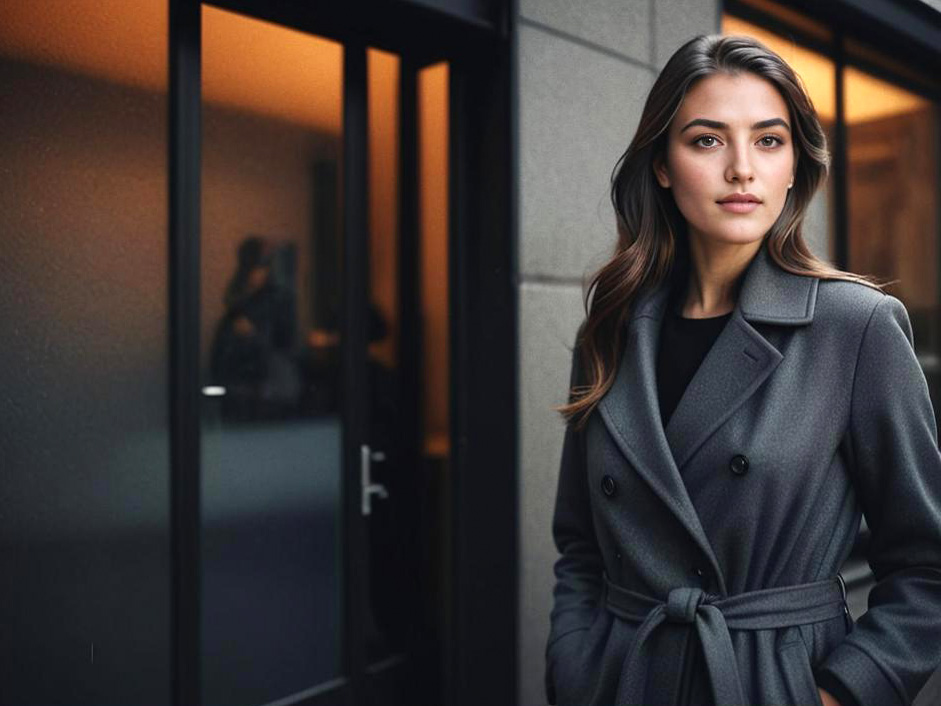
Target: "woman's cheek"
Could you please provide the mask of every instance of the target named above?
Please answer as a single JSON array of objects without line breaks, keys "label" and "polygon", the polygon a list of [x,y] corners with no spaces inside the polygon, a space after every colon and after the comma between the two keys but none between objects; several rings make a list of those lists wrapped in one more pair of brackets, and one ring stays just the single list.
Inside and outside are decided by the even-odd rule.
[{"label": "woman's cheek", "polygon": [[674,189],[674,194],[680,211],[689,218],[695,214],[703,214],[707,211],[709,206],[715,198],[714,188],[710,188],[712,177],[707,169],[699,167],[688,166],[680,172],[680,174]]}]

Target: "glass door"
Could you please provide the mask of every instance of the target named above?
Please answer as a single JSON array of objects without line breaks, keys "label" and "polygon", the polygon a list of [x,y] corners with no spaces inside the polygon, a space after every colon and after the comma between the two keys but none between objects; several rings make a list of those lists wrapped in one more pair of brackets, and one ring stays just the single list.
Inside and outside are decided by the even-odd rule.
[{"label": "glass door", "polygon": [[413,704],[420,681],[413,656],[420,638],[415,629],[422,596],[418,528],[419,429],[414,416],[416,389],[408,384],[415,360],[417,311],[404,305],[400,274],[404,258],[418,258],[399,238],[400,57],[390,53],[338,42],[204,4],[202,11],[201,359],[202,379],[201,690],[203,705],[323,703]]}]

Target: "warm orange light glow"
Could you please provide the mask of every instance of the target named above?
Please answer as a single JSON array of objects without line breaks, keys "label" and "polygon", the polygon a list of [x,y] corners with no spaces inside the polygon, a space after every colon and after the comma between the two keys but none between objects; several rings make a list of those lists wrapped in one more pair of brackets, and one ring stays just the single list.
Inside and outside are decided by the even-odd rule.
[{"label": "warm orange light glow", "polygon": [[204,75],[211,77],[211,82],[203,81],[203,102],[228,106],[304,125],[322,132],[339,135],[342,128],[342,82],[335,79],[342,74],[343,48],[341,44],[326,39],[209,6],[202,5],[203,39],[202,58]]},{"label": "warm orange light glow", "polygon": [[[732,16],[723,15],[722,34],[742,34],[758,39],[782,57],[801,77],[820,116],[830,121],[835,120],[835,66],[830,59],[796,44],[779,35]],[[881,80],[848,66],[845,73],[846,120],[849,124],[867,122],[875,119],[910,113],[927,106],[927,101],[890,83]]]},{"label": "warm orange light glow", "polygon": [[[334,78],[342,73],[343,48],[339,43],[205,5],[202,9],[203,33],[202,57],[204,74],[212,79],[203,85],[203,101],[273,117],[337,135],[342,131],[342,85]],[[166,4],[120,0],[38,0],[31,2],[0,2],[0,54],[14,59],[99,78],[119,84],[165,92],[167,83],[166,43],[168,22]]]},{"label": "warm orange light glow", "polygon": [[424,337],[424,382],[425,453],[434,456],[446,456],[449,446],[449,415],[448,280],[448,120],[448,94],[449,64],[440,63],[420,71],[418,81],[419,160],[421,254]]},{"label": "warm orange light glow", "polygon": [[165,92],[167,83],[167,68],[166,64],[168,23],[166,4],[162,2],[128,2],[124,0],[32,0],[28,2],[0,2],[0,54],[22,61],[104,79],[115,83]]},{"label": "warm orange light glow", "polygon": [[820,117],[828,121],[834,120],[836,115],[835,100],[835,67],[832,61],[816,52],[804,48],[778,35],[733,16],[723,14],[722,33],[728,35],[745,35],[757,39],[782,57],[799,75]]},{"label": "warm orange light glow", "polygon": [[369,207],[370,261],[371,302],[378,308],[388,327],[389,335],[372,347],[372,353],[381,362],[392,369],[396,366],[399,325],[397,302],[398,266],[399,104],[399,56],[370,47],[367,53],[368,113]]},{"label": "warm orange light glow", "polygon": [[848,123],[860,123],[903,114],[908,114],[929,108],[930,102],[895,85],[877,78],[852,67],[847,67],[845,74],[846,115]]}]

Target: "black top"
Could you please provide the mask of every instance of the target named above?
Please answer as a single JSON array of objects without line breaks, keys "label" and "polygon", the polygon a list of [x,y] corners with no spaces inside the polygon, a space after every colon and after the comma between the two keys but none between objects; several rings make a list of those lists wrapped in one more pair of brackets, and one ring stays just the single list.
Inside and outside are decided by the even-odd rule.
[{"label": "black top", "polygon": [[657,384],[662,423],[665,428],[685,389],[721,331],[731,317],[732,311],[720,316],[697,319],[685,318],[681,315],[682,303],[678,295],[681,289],[673,288],[660,331],[659,346],[657,361]]}]

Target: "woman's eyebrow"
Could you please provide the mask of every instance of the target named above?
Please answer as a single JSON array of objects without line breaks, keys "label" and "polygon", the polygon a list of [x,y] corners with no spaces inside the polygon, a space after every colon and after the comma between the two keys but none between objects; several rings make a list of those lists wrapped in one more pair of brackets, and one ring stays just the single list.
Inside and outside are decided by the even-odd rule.
[{"label": "woman's eyebrow", "polygon": [[[680,130],[681,133],[692,126],[701,125],[715,129],[728,129],[729,125],[723,122],[702,118],[698,118],[691,121]],[[789,124],[782,118],[773,118],[754,123],[750,128],[754,130],[770,127],[776,125],[781,125],[790,132]]]}]

